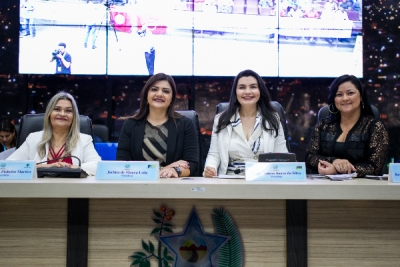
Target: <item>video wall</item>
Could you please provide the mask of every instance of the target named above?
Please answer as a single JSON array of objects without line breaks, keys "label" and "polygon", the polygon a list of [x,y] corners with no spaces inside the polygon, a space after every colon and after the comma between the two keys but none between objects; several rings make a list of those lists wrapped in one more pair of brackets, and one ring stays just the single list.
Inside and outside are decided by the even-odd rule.
[{"label": "video wall", "polygon": [[247,68],[253,69],[262,76],[279,77],[336,77],[346,72],[362,78],[362,3],[357,0],[322,1],[312,0],[184,0],[80,0],[48,1],[20,0],[19,74],[66,74],[151,75],[158,72],[165,72],[172,75],[189,76],[234,76],[240,71]]}]

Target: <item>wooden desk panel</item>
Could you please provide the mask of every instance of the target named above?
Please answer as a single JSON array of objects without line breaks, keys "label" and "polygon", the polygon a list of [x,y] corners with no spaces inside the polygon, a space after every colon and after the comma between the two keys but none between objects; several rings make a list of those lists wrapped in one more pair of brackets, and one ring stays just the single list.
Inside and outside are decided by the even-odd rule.
[{"label": "wooden desk panel", "polygon": [[0,266],[5,266],[9,267],[14,266],[42,266],[47,266],[51,267],[62,266],[66,266],[67,228],[67,199],[8,199],[0,198]]},{"label": "wooden desk panel", "polygon": [[131,262],[128,257],[136,251],[141,251],[141,240],[151,240],[156,247],[157,242],[154,237],[149,235],[156,224],[152,221],[154,210],[158,210],[162,204],[176,211],[171,223],[175,226],[174,233],[181,232],[190,214],[191,208],[195,206],[201,221],[204,231],[208,233],[214,233],[211,215],[214,208],[224,207],[231,215],[239,228],[244,243],[246,267],[261,267],[265,266],[278,267],[286,266],[286,251],[285,200],[215,200],[177,199],[160,200],[138,199],[91,199],[89,207],[89,267],[129,266]]},{"label": "wooden desk panel", "polygon": [[[334,182],[323,180],[308,180],[304,182],[247,182],[243,180],[225,180],[196,178],[192,180],[164,179],[153,182],[127,181],[97,181],[93,177],[85,179],[36,179],[28,181],[0,181],[0,266],[66,266],[66,253],[70,259],[78,259],[80,266],[86,267],[86,261],[79,258],[87,255],[86,249],[70,249],[81,247],[81,238],[70,242],[71,247],[67,247],[67,199],[82,198],[82,202],[89,201],[89,212],[81,213],[80,208],[69,208],[69,212],[79,218],[89,215],[89,249],[88,266],[130,266],[128,256],[141,249],[141,240],[156,240],[149,235],[154,226],[152,210],[165,204],[176,210],[173,222],[176,232],[181,232],[192,207],[196,206],[206,232],[214,232],[211,219],[212,208],[226,207],[238,224],[245,244],[246,266],[286,266],[286,247],[289,254],[295,256],[288,266],[298,266],[300,260],[305,267],[309,256],[309,266],[325,267],[350,266],[399,266],[400,256],[396,247],[400,247],[400,184],[393,184],[383,181],[360,179],[350,181]],[[285,204],[287,199],[308,199],[308,252],[297,246],[286,246]],[[293,225],[288,224],[293,233],[288,235],[298,244],[307,244],[307,235],[297,235],[307,228],[306,223],[299,225],[293,220]],[[288,220],[307,216],[307,209],[302,210],[298,216],[295,204]],[[87,238],[86,234],[75,232],[78,237]]]},{"label": "wooden desk panel", "polygon": [[400,183],[395,184],[382,181],[360,179],[338,182],[333,182],[329,180],[309,180],[300,182],[246,181],[242,179],[212,179],[200,177],[195,177],[191,180],[173,179],[161,179],[157,181],[97,181],[93,176],[83,179],[41,179],[10,181],[0,181],[0,197],[9,198],[104,198],[167,199],[291,199],[318,199],[379,200],[400,200]]},{"label": "wooden desk panel", "polygon": [[308,203],[308,229],[309,267],[363,266],[377,267],[392,266],[399,266],[400,260],[400,201],[316,201],[310,200]]}]

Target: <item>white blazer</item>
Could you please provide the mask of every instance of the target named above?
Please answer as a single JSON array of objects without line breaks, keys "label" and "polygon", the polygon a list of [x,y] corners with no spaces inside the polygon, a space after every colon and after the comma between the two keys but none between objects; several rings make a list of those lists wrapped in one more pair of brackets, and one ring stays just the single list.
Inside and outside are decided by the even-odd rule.
[{"label": "white blazer", "polygon": [[[231,138],[232,130],[232,125],[230,124],[216,135],[216,131],[220,116],[220,114],[215,116],[212,133],[210,148],[207,157],[205,165],[207,168],[207,166],[215,168],[218,174],[226,174],[228,166],[229,160],[229,156],[228,149]],[[286,141],[281,123],[280,123],[279,128],[278,135],[279,136],[275,137],[270,133],[264,130],[263,131],[263,153],[273,152],[286,153],[288,152],[286,144]],[[266,126],[268,127],[268,122],[266,122]]]},{"label": "white blazer", "polygon": [[[97,168],[97,164],[101,159],[95,149],[92,141],[92,137],[88,135],[80,133],[80,137],[76,147],[72,152],[72,156],[78,157],[81,161],[81,167],[84,171],[90,175],[95,175]],[[50,145],[46,144],[46,155],[41,159],[37,152],[37,146],[40,141],[42,137],[43,131],[30,133],[25,141],[12,155],[7,158],[7,160],[33,160],[39,162],[46,161],[48,156],[49,146]],[[80,164],[76,158],[72,158],[73,164],[77,166]]]}]

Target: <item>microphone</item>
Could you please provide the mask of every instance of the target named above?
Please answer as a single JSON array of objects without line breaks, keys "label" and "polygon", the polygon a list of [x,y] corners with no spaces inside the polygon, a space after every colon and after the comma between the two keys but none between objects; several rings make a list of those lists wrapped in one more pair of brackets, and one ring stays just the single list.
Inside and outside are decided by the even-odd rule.
[{"label": "microphone", "polygon": [[72,155],[70,156],[66,156],[53,159],[41,162],[36,163],[36,165],[44,163],[47,163],[51,161],[58,160],[71,157],[76,158],[78,160],[78,164],[80,164],[77,166],[81,167],[81,160],[77,157]]},{"label": "microphone", "polygon": [[242,171],[238,168],[234,170],[235,175],[236,174],[238,174]]},{"label": "microphone", "polygon": [[38,167],[37,170],[37,174],[38,178],[86,178],[87,176],[86,172],[82,170],[81,169],[81,161],[78,157],[74,156],[70,155],[72,156],[67,156],[54,159],[41,162],[37,163],[38,164],[46,163],[50,161],[63,159],[66,158],[72,157],[77,159],[80,165],[76,168],[62,167]]}]

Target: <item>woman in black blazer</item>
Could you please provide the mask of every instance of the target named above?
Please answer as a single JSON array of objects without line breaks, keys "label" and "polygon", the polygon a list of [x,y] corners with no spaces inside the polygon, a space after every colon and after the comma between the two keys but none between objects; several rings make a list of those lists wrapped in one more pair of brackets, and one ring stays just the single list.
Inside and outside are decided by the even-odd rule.
[{"label": "woman in black blazer", "polygon": [[190,176],[191,174],[195,173],[198,167],[198,153],[197,138],[194,125],[192,120],[181,115],[173,110],[177,92],[175,83],[172,77],[163,73],[158,73],[151,77],[147,82],[141,92],[140,110],[134,116],[122,118],[126,120],[122,128],[119,140],[116,159],[130,161],[159,161],[161,166],[160,173],[160,177],[173,178]]}]

